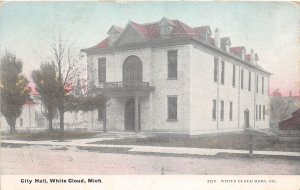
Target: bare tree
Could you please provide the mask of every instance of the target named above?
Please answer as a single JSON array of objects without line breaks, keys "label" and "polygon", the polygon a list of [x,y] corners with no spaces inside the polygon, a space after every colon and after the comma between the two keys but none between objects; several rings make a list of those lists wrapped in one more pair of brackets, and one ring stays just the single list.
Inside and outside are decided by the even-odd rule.
[{"label": "bare tree", "polygon": [[53,42],[51,46],[51,58],[56,68],[58,75],[58,80],[59,90],[57,96],[59,116],[60,116],[60,131],[62,136],[64,133],[64,118],[65,106],[65,102],[68,101],[67,97],[76,81],[76,77],[84,72],[85,70],[84,64],[80,64],[82,61],[80,53],[76,53],[77,51],[73,48],[72,44],[67,42],[62,39],[60,34],[58,38],[54,38]]}]

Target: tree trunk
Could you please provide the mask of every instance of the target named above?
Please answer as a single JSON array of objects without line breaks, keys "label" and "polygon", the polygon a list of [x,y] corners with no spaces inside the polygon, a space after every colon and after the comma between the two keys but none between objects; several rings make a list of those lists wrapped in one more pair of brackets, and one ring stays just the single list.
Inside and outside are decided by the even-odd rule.
[{"label": "tree trunk", "polygon": [[64,89],[61,85],[59,100],[58,101],[59,103],[58,108],[60,119],[60,131],[61,139],[65,138],[64,137],[64,97],[65,99],[64,94]]},{"label": "tree trunk", "polygon": [[59,109],[60,121],[60,133],[62,139],[64,135],[64,111],[62,106],[61,105]]},{"label": "tree trunk", "polygon": [[54,118],[50,118],[49,121],[49,130],[50,132],[53,131],[53,121],[52,123],[53,119]]},{"label": "tree trunk", "polygon": [[9,133],[11,134],[15,134],[16,132],[15,126],[16,122],[16,118],[14,117],[6,117],[6,120],[10,127],[10,129]]},{"label": "tree trunk", "polygon": [[64,129],[64,111],[62,110],[59,111],[60,117],[60,129],[63,133]]},{"label": "tree trunk", "polygon": [[62,76],[62,71],[61,60],[58,60],[58,81],[60,82],[59,91],[60,89],[58,96],[58,104],[59,102],[58,109],[60,117],[60,131],[61,141],[64,137],[64,98],[65,98],[63,82],[64,83]]}]

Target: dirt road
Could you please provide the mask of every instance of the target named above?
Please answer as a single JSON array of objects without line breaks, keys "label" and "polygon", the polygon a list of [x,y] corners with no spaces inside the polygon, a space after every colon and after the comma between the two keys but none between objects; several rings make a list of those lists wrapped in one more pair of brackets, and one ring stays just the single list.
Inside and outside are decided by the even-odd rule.
[{"label": "dirt road", "polygon": [[299,160],[288,160],[272,158],[256,158],[252,159],[235,157],[231,158],[224,158],[204,157],[198,158],[173,156],[147,155],[122,154],[91,152],[83,150],[79,150],[74,147],[60,150],[51,150],[51,147],[43,146],[28,146],[20,148],[1,148],[1,174],[96,174],[100,175],[109,174],[150,174],[159,175],[162,171],[166,174],[300,174],[300,165]]}]

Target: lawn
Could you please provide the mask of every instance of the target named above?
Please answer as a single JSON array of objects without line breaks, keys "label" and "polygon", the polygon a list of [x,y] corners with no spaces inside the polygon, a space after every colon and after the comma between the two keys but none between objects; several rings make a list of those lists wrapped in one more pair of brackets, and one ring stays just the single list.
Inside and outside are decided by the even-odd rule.
[{"label": "lawn", "polygon": [[[176,147],[206,148],[226,149],[230,149],[247,150],[249,142],[247,133],[239,133],[221,134],[200,136],[178,135],[173,135],[161,134],[149,137],[143,138],[131,138],[111,140],[93,142],[92,144],[103,144],[126,145],[136,145],[153,146]],[[285,151],[293,151],[300,152],[299,145],[297,149],[296,147],[278,145],[276,139],[269,137],[260,137],[256,136],[254,139],[254,149],[257,150]]]},{"label": "lawn", "polygon": [[[59,130],[56,130],[51,132],[47,131],[43,131],[34,133],[24,132],[20,132],[16,134],[12,135],[8,135],[3,133],[1,133],[1,139],[4,140],[16,140],[33,141],[52,140],[60,140],[62,139]],[[77,131],[66,131],[65,130],[63,139],[83,139],[92,138],[97,134],[99,133],[95,132]]]}]

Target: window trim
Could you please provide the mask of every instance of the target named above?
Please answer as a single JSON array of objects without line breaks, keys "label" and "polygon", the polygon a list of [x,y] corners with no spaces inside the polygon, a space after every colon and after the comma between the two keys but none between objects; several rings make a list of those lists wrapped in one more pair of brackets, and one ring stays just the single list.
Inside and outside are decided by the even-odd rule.
[{"label": "window trim", "polygon": [[256,121],[258,121],[258,105],[256,103]]},{"label": "window trim", "polygon": [[217,101],[218,100],[214,99],[213,99],[212,103],[213,101],[212,112],[212,120],[215,121],[216,121],[217,117]]},{"label": "window trim", "polygon": [[[167,121],[178,121],[178,96],[176,95],[167,95]],[[170,106],[169,102],[169,98],[176,98],[176,118],[170,118],[169,109],[169,104]]]},{"label": "window trim", "polygon": [[[177,80],[178,78],[178,50],[176,49],[171,49],[173,50],[168,50],[167,53],[167,79],[170,80]],[[170,63],[170,59],[169,54],[173,52],[176,52],[176,76],[170,76],[170,65],[173,65],[171,64]]]},{"label": "window trim", "polygon": [[224,107],[224,103],[225,105],[224,100],[220,100],[220,121],[224,121],[224,112],[225,106]]},{"label": "window trim", "polygon": [[232,85],[235,89],[236,86],[236,65],[233,64],[233,72]]},{"label": "window trim", "polygon": [[265,120],[266,110],[265,109],[265,105],[263,105],[263,120]]},{"label": "window trim", "polygon": [[257,73],[256,78],[256,93],[258,93],[258,82],[259,78],[258,80],[259,77]]},{"label": "window trim", "polygon": [[251,82],[252,84],[251,77],[252,79],[251,74],[252,76],[250,69],[249,71],[248,75],[249,73],[248,80],[249,80],[248,83],[248,90],[250,93],[251,89],[251,85],[252,87]]},{"label": "window trim", "polygon": [[244,87],[244,69],[241,69],[241,88],[243,91]]},{"label": "window trim", "polygon": [[229,103],[230,110],[229,111],[229,121],[233,121],[233,103],[231,100]]},{"label": "window trim", "polygon": [[[106,57],[101,57],[99,58],[98,59],[98,83],[102,83],[106,82],[106,72],[107,74],[106,69]],[[101,60],[104,60],[104,67],[101,67]],[[101,72],[100,68],[105,68],[104,72],[102,73]],[[103,74],[105,75],[101,78],[101,76],[100,78],[101,74]]]},{"label": "window trim", "polygon": [[223,59],[221,62],[221,85],[224,85],[225,83],[225,62]]},{"label": "window trim", "polygon": [[170,34],[172,32],[173,28],[171,25],[162,25],[164,26],[160,26],[160,35],[162,36],[166,36]]},{"label": "window trim", "polygon": [[259,105],[259,119],[261,122],[261,113],[262,109],[261,111],[261,105]]},{"label": "window trim", "polygon": [[214,75],[213,79],[214,83],[218,83],[219,79],[219,73],[218,75],[219,71],[218,73],[219,67],[219,58],[215,57],[214,58]]}]

